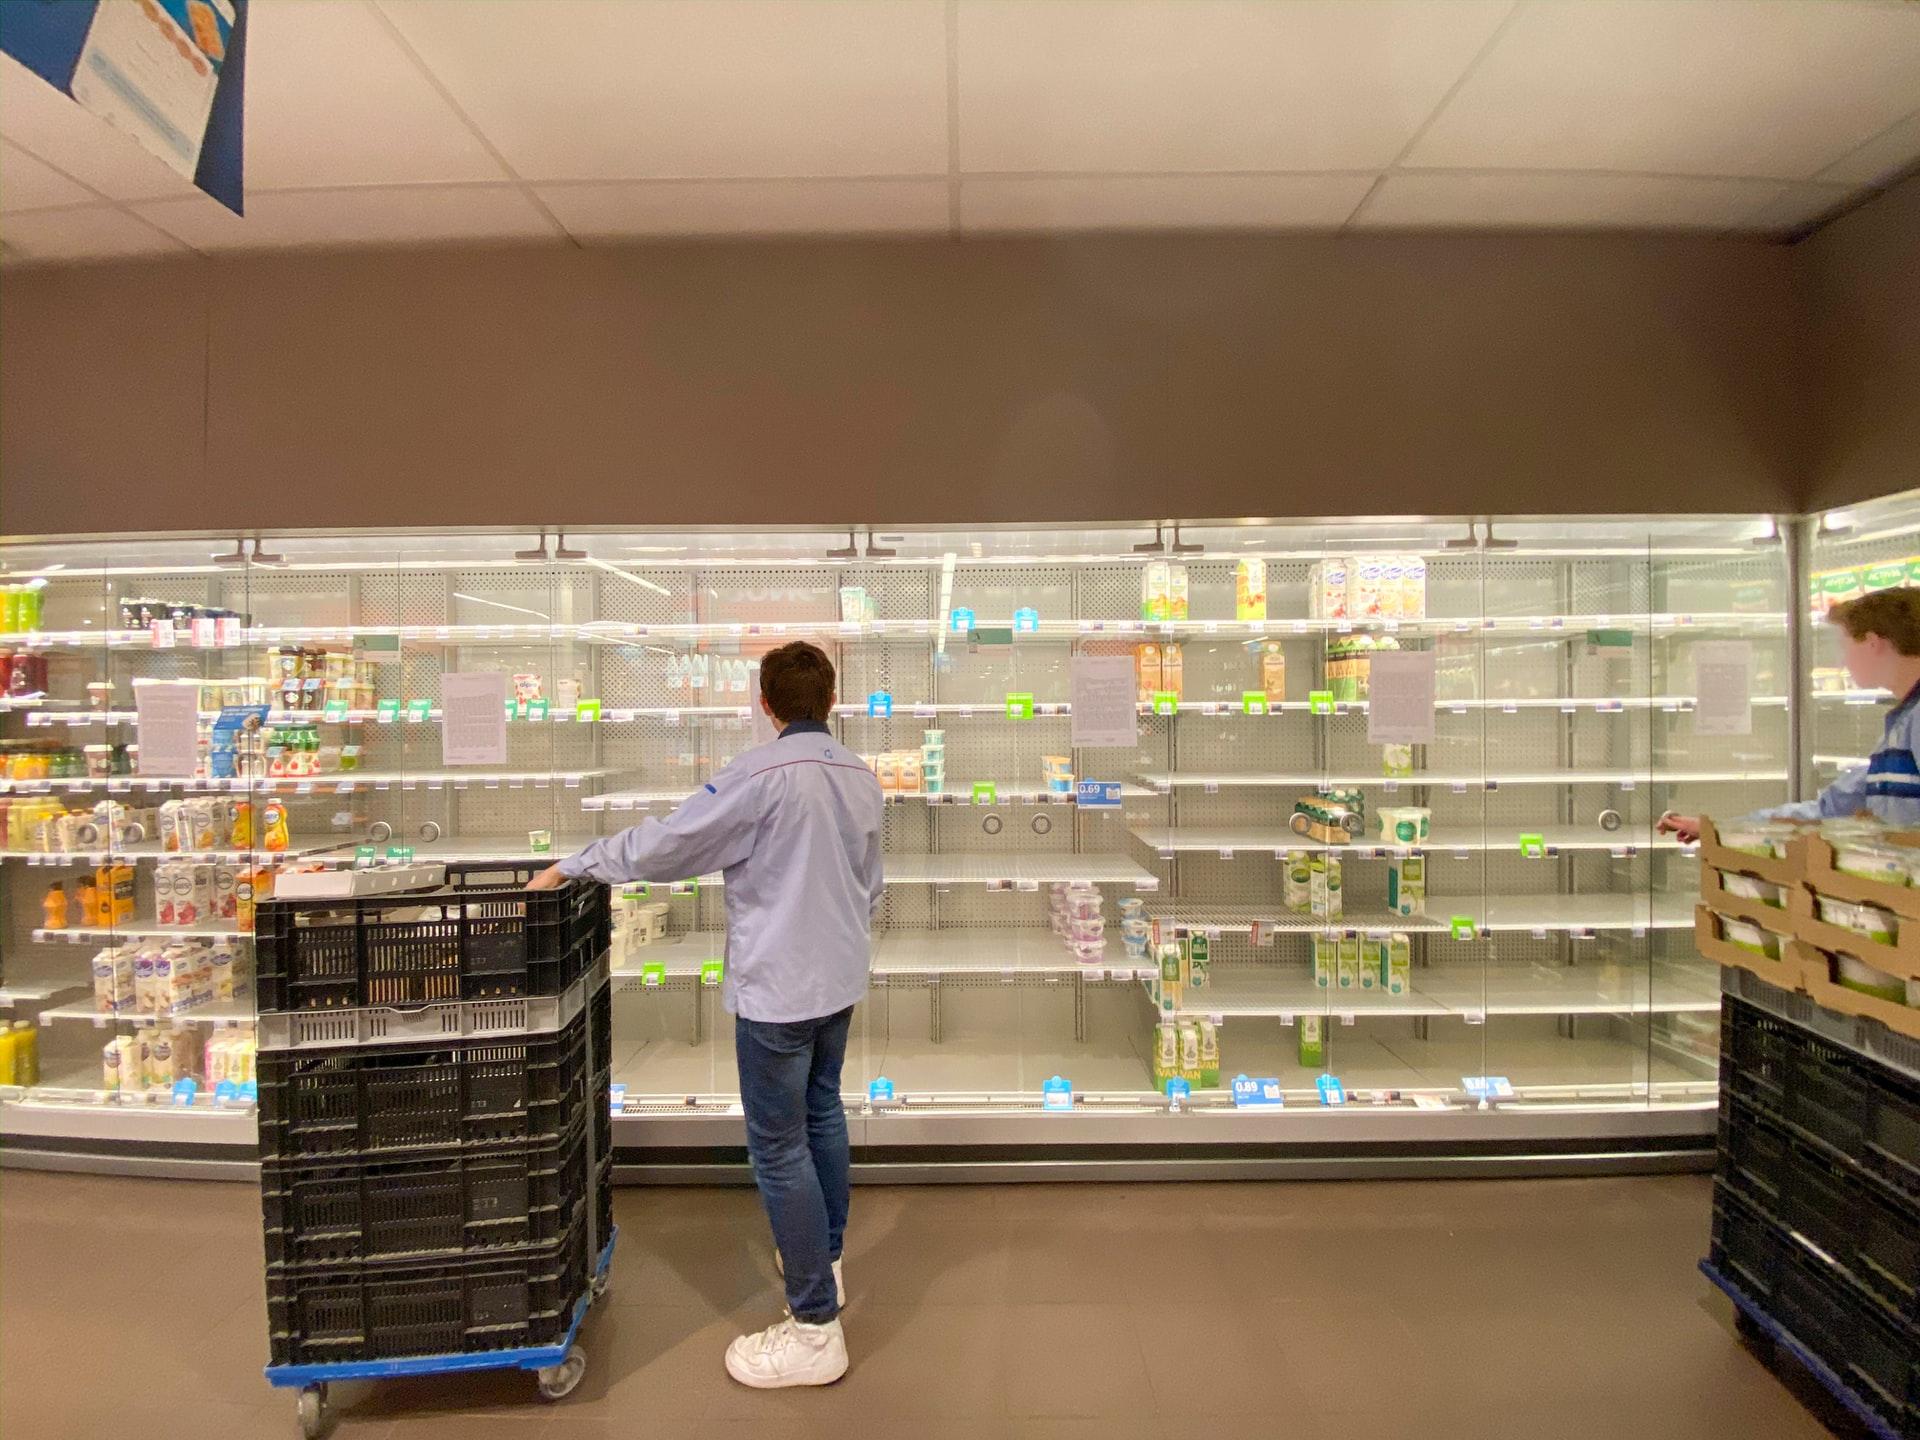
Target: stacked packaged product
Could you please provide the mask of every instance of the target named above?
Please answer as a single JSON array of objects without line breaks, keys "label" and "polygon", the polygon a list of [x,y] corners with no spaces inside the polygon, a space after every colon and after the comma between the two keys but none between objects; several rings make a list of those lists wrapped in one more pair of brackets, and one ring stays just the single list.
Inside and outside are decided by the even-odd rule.
[{"label": "stacked packaged product", "polygon": [[1309,576],[1309,613],[1312,618],[1328,620],[1425,619],[1427,605],[1425,560],[1416,555],[1364,555],[1356,557],[1331,557],[1312,566]]},{"label": "stacked packaged product", "polygon": [[1082,963],[1093,963],[1102,958],[1106,947],[1102,895],[1096,886],[1088,882],[1054,882],[1050,887],[1050,912],[1052,929]]}]

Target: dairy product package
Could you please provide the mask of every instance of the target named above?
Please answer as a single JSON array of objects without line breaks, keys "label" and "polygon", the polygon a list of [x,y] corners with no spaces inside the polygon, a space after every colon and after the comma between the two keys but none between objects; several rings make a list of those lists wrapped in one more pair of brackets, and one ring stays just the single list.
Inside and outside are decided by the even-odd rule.
[{"label": "dairy product package", "polygon": [[185,1078],[179,1074],[173,1039],[175,1034],[170,1026],[156,1026],[151,1031],[146,1043],[145,1083],[148,1087],[169,1086],[178,1078]]},{"label": "dairy product package", "polygon": [[1141,618],[1150,621],[1165,621],[1171,618],[1171,579],[1169,563],[1164,560],[1152,560],[1142,569]]},{"label": "dairy product package", "polygon": [[1334,988],[1338,964],[1339,936],[1328,932],[1316,932],[1312,938],[1313,970],[1316,987],[1324,990]]},{"label": "dairy product package", "polygon": [[1317,1015],[1301,1015],[1298,1024],[1298,1061],[1301,1066],[1309,1068],[1320,1068],[1325,1062],[1322,1016]]},{"label": "dairy product package", "polygon": [[1780,938],[1771,932],[1745,922],[1721,916],[1718,921],[1723,938],[1734,946],[1775,958],[1780,958]]},{"label": "dairy product package", "polygon": [[1363,937],[1357,937],[1357,952],[1355,962],[1359,980],[1358,988],[1364,991],[1374,991],[1382,988],[1382,974],[1379,955],[1383,937],[1376,934],[1369,934]]},{"label": "dairy product package", "polygon": [[211,973],[210,988],[213,1000],[232,1000],[237,994],[234,964],[235,957],[232,946],[223,939],[216,942],[206,951]]},{"label": "dairy product package", "polygon": [[1766,905],[1777,908],[1784,908],[1786,891],[1784,886],[1774,885],[1749,876],[1728,872],[1721,872],[1721,883],[1728,894],[1738,898],[1755,899]]},{"label": "dairy product package", "polygon": [[1389,860],[1387,879],[1387,908],[1390,913],[1402,916],[1424,915],[1425,911],[1426,891],[1425,856],[1421,854],[1394,854]]},{"label": "dairy product package", "polygon": [[1314,852],[1310,859],[1310,913],[1317,918],[1339,918],[1343,913],[1341,862],[1337,857],[1321,852]]},{"label": "dairy product package", "polygon": [[1906,857],[1899,848],[1868,843],[1836,844],[1834,851],[1834,868],[1843,874],[1893,885],[1909,885],[1910,879]]},{"label": "dairy product package", "polygon": [[1174,563],[1169,566],[1168,619],[1182,622],[1190,618],[1190,594],[1188,573],[1184,564]]},{"label": "dairy product package", "polygon": [[1267,576],[1265,559],[1248,557],[1237,562],[1235,584],[1236,618],[1240,620],[1263,620],[1267,618]]},{"label": "dairy product package", "polygon": [[1382,807],[1375,813],[1382,841],[1398,845],[1412,845],[1425,843],[1430,839],[1431,811],[1428,807],[1405,806]]},{"label": "dairy product package", "polygon": [[136,948],[132,956],[134,972],[134,1008],[143,1013],[155,1013],[160,1006],[157,969],[160,953],[158,946]]},{"label": "dairy product package", "polygon": [[1381,556],[1360,556],[1349,583],[1349,615],[1355,619],[1371,619],[1381,617],[1383,588],[1386,567]]},{"label": "dairy product package", "polygon": [[1283,901],[1289,910],[1296,913],[1309,913],[1311,906],[1311,854],[1304,849],[1287,852],[1284,864]]},{"label": "dairy product package", "polygon": [[97,952],[92,963],[95,1009],[102,1013],[120,1013],[133,1010],[136,1002],[133,959],[125,947],[108,947]]},{"label": "dairy product package", "polygon": [[1205,935],[1190,935],[1185,942],[1186,985],[1189,990],[1200,991],[1210,987],[1210,942]]},{"label": "dairy product package", "polygon": [[1427,572],[1425,559],[1417,555],[1399,556],[1401,596],[1398,614],[1405,618],[1425,619],[1427,607]]},{"label": "dairy product package", "polygon": [[1898,936],[1898,922],[1892,914],[1875,906],[1819,897],[1818,902],[1819,918],[1823,921],[1846,929],[1884,944],[1892,944]]},{"label": "dairy product package", "polygon": [[1362,988],[1361,967],[1362,942],[1359,934],[1350,932],[1340,935],[1337,945],[1336,988],[1343,991],[1350,991]]},{"label": "dairy product package", "polygon": [[1260,688],[1270,702],[1277,704],[1284,701],[1286,694],[1286,671],[1284,649],[1279,641],[1270,640],[1262,643],[1260,654]]},{"label": "dairy product package", "polygon": [[171,861],[162,861],[154,867],[155,923],[161,926],[171,926],[177,923],[175,918],[174,879],[179,863]]},{"label": "dairy product package", "polygon": [[131,1036],[119,1036],[107,1042],[102,1051],[102,1088],[109,1092],[144,1088],[144,1078],[140,1073],[136,1038]]},{"label": "dairy product package", "polygon": [[1159,948],[1160,979],[1163,987],[1170,986],[1177,988],[1184,983],[1186,958],[1181,942],[1176,941],[1162,944]]},{"label": "dairy product package", "polygon": [[1414,772],[1413,745],[1401,743],[1387,743],[1382,746],[1382,774],[1388,778],[1411,778]]},{"label": "dairy product package", "polygon": [[1136,670],[1138,701],[1144,704],[1151,703],[1155,693],[1162,689],[1162,663],[1160,646],[1156,643],[1148,642],[1136,647]]},{"label": "dairy product package", "polygon": [[1217,1027],[1210,1020],[1202,1019],[1198,1024],[1200,1085],[1208,1087],[1217,1087],[1220,1083],[1220,1057]]},{"label": "dairy product package", "polygon": [[1198,1026],[1191,1022],[1182,1022],[1178,1029],[1179,1051],[1179,1073],[1191,1083],[1197,1083],[1200,1066],[1200,1047]]},{"label": "dairy product package", "polygon": [[1351,562],[1342,557],[1330,557],[1312,566],[1309,577],[1309,613],[1311,618],[1333,620],[1350,619],[1348,593]]},{"label": "dairy product package", "polygon": [[1179,1061],[1179,1044],[1177,1027],[1173,1022],[1163,1021],[1158,1026],[1156,1036],[1155,1063],[1156,1071],[1164,1077],[1177,1073]]},{"label": "dairy product package", "polygon": [[1394,932],[1379,942],[1378,951],[1382,987],[1390,996],[1406,996],[1410,991],[1411,951],[1410,936],[1405,932]]},{"label": "dairy product package", "polygon": [[1835,955],[1834,977],[1838,984],[1846,988],[1897,1004],[1905,1004],[1907,1000],[1907,983],[1901,978],[1882,971],[1846,955]]}]

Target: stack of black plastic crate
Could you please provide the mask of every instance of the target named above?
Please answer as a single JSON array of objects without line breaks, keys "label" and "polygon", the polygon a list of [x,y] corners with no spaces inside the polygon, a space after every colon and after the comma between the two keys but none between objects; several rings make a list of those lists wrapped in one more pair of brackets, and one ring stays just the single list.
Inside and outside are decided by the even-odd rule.
[{"label": "stack of black plastic crate", "polygon": [[271,1364],[294,1367],[515,1351],[556,1344],[568,1335],[612,1233],[607,891],[585,880],[537,893],[523,887],[537,866],[447,866],[445,887],[350,899],[273,900],[260,906],[256,944],[260,1007],[259,1110]]},{"label": "stack of black plastic crate", "polygon": [[1784,1346],[1882,1436],[1920,1437],[1920,1046],[1871,1022],[1835,1012],[1738,971],[1731,971],[1723,1015],[1720,1122],[1711,1255],[1705,1269],[1738,1302],[1741,1332],[1765,1354]]}]

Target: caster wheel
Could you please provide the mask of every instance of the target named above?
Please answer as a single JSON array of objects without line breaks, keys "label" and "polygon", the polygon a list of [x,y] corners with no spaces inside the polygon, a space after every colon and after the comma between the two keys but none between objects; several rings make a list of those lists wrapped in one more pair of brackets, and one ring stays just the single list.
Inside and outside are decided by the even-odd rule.
[{"label": "caster wheel", "polygon": [[542,1398],[552,1402],[562,1399],[575,1389],[584,1375],[586,1367],[586,1354],[580,1347],[574,1345],[559,1365],[540,1369],[537,1373],[539,1392]]},{"label": "caster wheel", "polygon": [[610,1270],[596,1275],[592,1282],[592,1296],[595,1301],[602,1299],[609,1291],[611,1287],[611,1279]]},{"label": "caster wheel", "polygon": [[303,1435],[309,1440],[316,1440],[327,1431],[331,1418],[326,1387],[321,1385],[302,1389],[297,1400],[297,1415]]}]

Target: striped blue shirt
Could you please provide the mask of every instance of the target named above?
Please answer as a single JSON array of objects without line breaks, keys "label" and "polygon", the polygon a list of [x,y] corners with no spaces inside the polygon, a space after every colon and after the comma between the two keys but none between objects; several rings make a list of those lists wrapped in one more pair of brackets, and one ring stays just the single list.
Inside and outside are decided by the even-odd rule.
[{"label": "striped blue shirt", "polygon": [[1889,823],[1909,828],[1920,827],[1920,759],[1916,758],[1916,744],[1920,742],[1920,686],[1916,686],[1887,714],[1882,739],[1867,764],[1844,772],[1813,800],[1784,805],[1760,812],[1764,818],[1808,821],[1851,817],[1864,812]]}]

